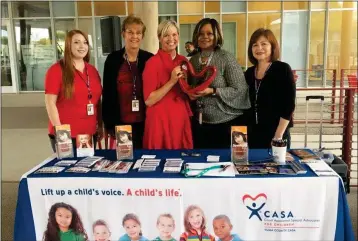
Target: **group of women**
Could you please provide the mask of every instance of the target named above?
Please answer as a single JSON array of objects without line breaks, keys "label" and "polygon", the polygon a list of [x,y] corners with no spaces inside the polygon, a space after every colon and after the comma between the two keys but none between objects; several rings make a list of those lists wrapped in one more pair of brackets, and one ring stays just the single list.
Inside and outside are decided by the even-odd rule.
[{"label": "group of women", "polygon": [[[71,124],[71,135],[74,139],[77,134],[91,134],[97,139],[102,139],[104,131],[114,137],[114,130],[116,125],[133,125],[133,148],[157,149],[230,148],[231,126],[248,125],[248,144],[250,148],[270,148],[272,139],[289,139],[289,129],[292,125],[292,116],[295,106],[295,82],[290,66],[278,60],[280,55],[277,40],[269,29],[258,29],[251,36],[248,49],[249,60],[253,64],[244,74],[235,57],[230,53],[222,48],[224,42],[220,26],[215,19],[204,18],[196,25],[193,35],[193,42],[198,53],[189,59],[197,73],[209,65],[217,68],[217,75],[208,88],[193,94],[185,94],[177,81],[185,75],[180,65],[186,58],[176,52],[179,41],[179,27],[174,20],[165,20],[159,24],[157,34],[161,47],[155,55],[139,48],[147,28],[140,18],[130,14],[122,24],[122,35],[125,43],[125,47],[108,55],[104,68],[102,89],[100,77],[95,67],[88,63],[89,56],[87,35],[80,30],[73,30],[67,33],[64,58],[49,68],[45,81],[45,99],[49,120],[49,135],[53,147],[55,141],[53,126],[64,124]],[[200,79],[190,78],[190,84],[197,84]]]}]

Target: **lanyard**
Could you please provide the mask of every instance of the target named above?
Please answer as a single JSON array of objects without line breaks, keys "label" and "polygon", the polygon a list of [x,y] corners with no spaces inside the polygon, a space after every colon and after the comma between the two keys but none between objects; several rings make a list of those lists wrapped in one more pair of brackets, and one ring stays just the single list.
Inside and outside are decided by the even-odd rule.
[{"label": "lanyard", "polygon": [[195,176],[197,178],[203,176],[203,175],[211,170],[218,169],[222,169],[222,171],[224,171],[229,167],[231,166],[229,165],[214,165],[216,166],[212,166],[204,169],[194,169],[186,168],[181,172],[186,176],[184,177],[188,177],[188,172],[197,170],[202,172],[199,173],[199,174]]},{"label": "lanyard", "polygon": [[84,79],[83,78],[81,74],[82,73],[78,73],[78,74],[85,84],[87,88],[88,92],[88,100],[90,101],[92,99],[92,95],[90,87],[90,81],[88,72],[88,68],[86,66],[85,68],[86,75],[87,79],[86,80]]},{"label": "lanyard", "polygon": [[256,66],[254,74],[255,84],[255,110],[256,124],[258,124],[258,102],[257,104],[259,90],[263,79],[264,78],[272,63],[270,63],[268,67],[267,67],[261,80],[258,80],[257,77],[257,68]]},{"label": "lanyard", "polygon": [[[135,74],[132,70],[132,67],[128,59],[128,56],[126,52],[125,53],[125,58],[127,62],[128,66],[132,76],[133,86],[133,94],[132,92],[134,100],[136,100],[137,99],[136,94],[136,81],[137,77],[136,72]],[[136,64],[137,70],[138,72],[138,55],[136,59]]]}]

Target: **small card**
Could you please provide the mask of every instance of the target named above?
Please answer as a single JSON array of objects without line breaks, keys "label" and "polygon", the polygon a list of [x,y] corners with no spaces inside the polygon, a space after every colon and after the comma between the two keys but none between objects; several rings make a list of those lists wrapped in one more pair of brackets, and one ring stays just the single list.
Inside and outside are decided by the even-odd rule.
[{"label": "small card", "polygon": [[171,166],[165,166],[163,170],[164,173],[180,173],[182,167],[180,166],[173,167]]},{"label": "small card", "polygon": [[210,162],[219,162],[220,158],[220,156],[210,155],[207,156],[207,161]]},{"label": "small card", "polygon": [[77,160],[60,160],[62,161],[57,161],[59,162],[55,163],[55,166],[69,166],[73,165],[77,163]]},{"label": "small card", "polygon": [[153,159],[157,156],[155,155],[142,155],[141,158],[144,159]]},{"label": "small card", "polygon": [[138,159],[135,163],[133,169],[138,169],[140,166],[141,168],[141,166],[144,161],[144,159]]},{"label": "small card", "polygon": [[138,112],[139,110],[139,100],[132,100],[132,112]]},{"label": "small card", "polygon": [[49,167],[44,167],[36,171],[34,174],[47,173],[58,173],[65,169],[65,167],[53,166]]},{"label": "small card", "polygon": [[84,167],[72,167],[68,169],[64,172],[68,172],[81,173],[86,173],[90,171],[91,169]]},{"label": "small card", "polygon": [[111,161],[106,159],[103,159],[95,163],[95,165],[93,169],[91,170],[94,171],[99,171],[108,166],[111,165],[112,162]]},{"label": "small card", "polygon": [[157,167],[156,166],[153,166],[149,167],[140,167],[138,171],[141,172],[148,172],[155,171]]},{"label": "small card", "polygon": [[90,104],[87,104],[87,115],[89,116],[94,115],[94,106],[91,102]]},{"label": "small card", "polygon": [[88,168],[94,165],[94,164],[102,159],[103,159],[103,157],[93,156],[91,157],[87,157],[79,161],[75,166],[85,167],[89,167]]}]

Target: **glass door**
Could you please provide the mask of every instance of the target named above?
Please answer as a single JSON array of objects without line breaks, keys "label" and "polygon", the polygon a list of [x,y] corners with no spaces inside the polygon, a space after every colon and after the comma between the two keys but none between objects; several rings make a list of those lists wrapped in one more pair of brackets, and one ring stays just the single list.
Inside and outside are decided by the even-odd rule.
[{"label": "glass door", "polygon": [[13,42],[10,40],[12,39],[9,22],[8,20],[2,20],[1,23],[1,30],[0,34],[1,38],[0,43],[1,75],[1,92],[4,93],[12,93],[16,92],[16,84],[14,71],[16,67],[15,68],[15,64],[13,52]]}]

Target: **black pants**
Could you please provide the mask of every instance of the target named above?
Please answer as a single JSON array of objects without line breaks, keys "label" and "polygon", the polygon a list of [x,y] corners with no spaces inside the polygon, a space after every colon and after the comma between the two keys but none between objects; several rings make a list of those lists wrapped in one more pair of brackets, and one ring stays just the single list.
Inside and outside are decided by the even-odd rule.
[{"label": "black pants", "polygon": [[192,127],[194,146],[195,149],[229,149],[231,145],[231,126],[241,126],[246,125],[246,122],[244,116],[240,116],[228,122],[217,124],[211,124],[203,123],[200,125],[198,121],[194,117],[192,120]]},{"label": "black pants", "polygon": [[[55,151],[56,153],[55,143],[56,145],[56,139],[54,135],[49,134],[49,136],[51,147],[54,153]],[[76,143],[76,138],[72,138],[72,143],[75,156],[76,156],[76,148],[77,150]],[[94,149],[96,149],[97,141],[97,134],[96,134],[94,135],[93,136],[93,143]]]},{"label": "black pants", "polygon": [[145,123],[144,121],[142,122],[134,123],[130,124],[132,125],[132,136],[133,148],[136,149],[142,149],[143,145],[143,139],[144,133]]},{"label": "black pants", "polygon": [[[248,127],[248,145],[250,149],[270,149],[271,147],[271,141],[274,136],[276,131],[276,127],[267,127],[255,125],[253,125]],[[287,128],[285,132],[284,131],[283,139],[287,139],[287,149],[290,149],[291,139],[290,132],[290,128]]]}]

